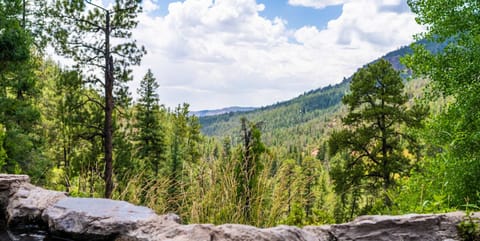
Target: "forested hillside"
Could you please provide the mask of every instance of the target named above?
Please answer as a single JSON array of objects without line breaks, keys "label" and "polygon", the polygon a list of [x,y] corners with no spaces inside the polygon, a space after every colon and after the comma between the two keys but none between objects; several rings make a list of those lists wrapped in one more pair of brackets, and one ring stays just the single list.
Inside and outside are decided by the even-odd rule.
[{"label": "forested hillside", "polygon": [[263,138],[268,145],[287,148],[285,151],[290,152],[300,153],[308,150],[312,151],[316,148],[326,129],[330,128],[333,123],[332,119],[336,117],[335,114],[339,111],[341,98],[348,89],[348,81],[346,80],[340,84],[309,92],[289,101],[276,104],[271,106],[260,108],[254,111],[246,113],[233,113],[215,116],[199,118],[202,126],[202,132],[207,135],[211,135],[216,136],[221,139],[226,137],[231,138],[235,143],[238,141],[241,119],[245,118],[255,123],[260,122]]},{"label": "forested hillside", "polygon": [[[202,127],[202,133],[208,136],[224,137],[229,136],[236,136],[240,127],[240,120],[245,117],[253,122],[262,122],[262,130],[266,141],[275,145],[279,144],[286,145],[295,143],[299,146],[305,146],[309,144],[316,143],[324,136],[325,129],[330,129],[334,127],[342,114],[340,109],[342,97],[348,92],[351,77],[343,79],[339,84],[332,85],[314,90],[308,91],[294,99],[259,108],[253,111],[236,113],[229,113],[211,116],[205,116],[198,118]],[[406,82],[411,74],[399,60],[404,56],[412,53],[412,48],[405,46],[389,53],[378,59],[385,59],[391,63],[394,69],[398,70]],[[437,51],[443,47],[439,44],[429,43],[425,41],[418,42],[431,51]],[[301,140],[297,138],[306,139],[310,140]],[[416,93],[422,92],[417,90]]]},{"label": "forested hillside", "polygon": [[198,117],[210,116],[224,114],[226,113],[243,112],[251,111],[257,109],[254,107],[240,107],[235,106],[231,107],[228,107],[220,109],[214,110],[208,110],[194,111],[190,113]]}]

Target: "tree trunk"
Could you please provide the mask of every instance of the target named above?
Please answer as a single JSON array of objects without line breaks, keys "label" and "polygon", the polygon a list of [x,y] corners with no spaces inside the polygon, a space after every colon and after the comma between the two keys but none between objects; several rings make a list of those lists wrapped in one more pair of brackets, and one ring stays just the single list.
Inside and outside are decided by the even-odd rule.
[{"label": "tree trunk", "polygon": [[[383,181],[383,189],[384,203],[387,207],[391,207],[392,203],[387,193],[388,190],[390,186],[390,171],[388,165],[388,157],[387,159],[388,152],[387,133],[386,118],[385,114],[381,114],[381,123],[380,127],[382,135],[381,140],[382,138],[382,167],[383,171],[382,175]],[[382,106],[382,111],[385,111],[385,102],[382,98],[381,108]]]},{"label": "tree trunk", "polygon": [[110,14],[107,10],[106,15],[106,23],[105,34],[106,36],[105,51],[105,107],[104,137],[104,148],[105,170],[105,176],[104,174],[105,182],[105,198],[111,198],[112,193],[113,189],[113,182],[112,178],[113,174],[113,145],[112,141],[113,135],[113,125],[112,116],[114,104],[113,99],[113,60],[110,54],[110,45],[109,41],[110,29]]}]

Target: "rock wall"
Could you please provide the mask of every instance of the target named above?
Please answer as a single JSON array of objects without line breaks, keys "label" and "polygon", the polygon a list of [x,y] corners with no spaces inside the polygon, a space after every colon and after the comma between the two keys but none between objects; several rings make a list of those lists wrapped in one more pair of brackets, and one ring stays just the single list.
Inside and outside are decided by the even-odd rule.
[{"label": "rock wall", "polygon": [[133,205],[127,202],[93,198],[72,198],[60,192],[46,190],[30,184],[28,176],[0,174],[0,228],[21,229],[26,227],[42,229],[54,236],[76,240],[142,241],[321,241],[347,241],[351,240],[366,241],[389,241],[393,240],[404,241],[416,240],[427,241],[450,241],[459,240],[456,225],[464,218],[464,213],[458,212],[443,214],[428,214],[420,215],[414,214],[399,216],[363,216],[349,223],[334,225],[298,227],[284,226],[262,229],[244,225],[228,224],[216,226],[209,224],[202,224],[182,225],[178,216],[173,214],[157,215],[149,208]]}]

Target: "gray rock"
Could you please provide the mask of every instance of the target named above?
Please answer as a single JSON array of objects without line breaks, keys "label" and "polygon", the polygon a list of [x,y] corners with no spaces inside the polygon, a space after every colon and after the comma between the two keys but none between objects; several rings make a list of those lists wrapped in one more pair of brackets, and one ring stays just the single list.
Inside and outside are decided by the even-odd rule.
[{"label": "gray rock", "polygon": [[307,226],[302,229],[304,230],[311,233],[315,235],[319,240],[324,241],[336,240],[330,230],[331,226],[332,225],[325,225],[321,226]]},{"label": "gray rock", "polygon": [[228,224],[217,226],[206,224],[180,225],[176,223],[150,223],[150,225],[141,227],[117,238],[115,241],[149,241],[153,240],[172,241],[209,241],[213,240],[218,241],[329,241],[323,236],[319,236],[312,232],[295,227],[289,226],[280,226],[273,228],[261,229],[246,225],[232,224]]},{"label": "gray rock", "polygon": [[7,190],[10,191],[15,191],[15,188],[11,186],[14,185],[16,184],[17,186],[22,183],[29,183],[30,180],[28,175],[22,175],[4,174],[0,174],[0,192],[3,191]]},{"label": "gray rock", "polygon": [[460,212],[445,214],[412,214],[397,216],[363,216],[356,219],[352,222],[338,225],[331,225],[328,230],[338,241],[348,241],[352,240],[361,241],[390,241],[394,240],[405,241],[412,241],[416,240],[431,241],[458,240],[458,235],[456,225],[464,218],[464,213]]},{"label": "gray rock", "polygon": [[[78,240],[150,241],[305,241],[409,241],[413,240],[432,241],[459,241],[457,226],[466,215],[462,212],[458,212],[443,214],[413,214],[397,216],[362,216],[349,223],[335,225],[315,226],[309,226],[302,228],[287,226],[281,226],[263,229],[245,225],[231,224],[216,226],[209,224],[203,224],[181,225],[179,216],[172,214],[158,216],[150,209],[130,204],[126,202],[105,199],[83,198],[68,198],[62,192],[49,191],[29,184],[28,176],[16,175],[0,175],[0,228],[4,228],[6,219],[11,227],[21,223],[25,225],[43,223],[50,232],[57,235]],[[474,213],[474,218],[480,218],[480,213]]]},{"label": "gray rock", "polygon": [[161,221],[160,222],[164,223],[168,222],[172,222],[177,224],[181,224],[181,218],[177,215],[173,213],[168,213],[164,215],[161,215],[160,217]]},{"label": "gray rock", "polygon": [[42,216],[43,220],[48,223],[48,226],[51,232],[63,234],[73,237],[78,237],[82,236],[94,239],[110,238],[122,233],[126,233],[159,218],[151,209],[145,207],[137,206],[131,204],[123,201],[118,201],[106,199],[92,198],[65,198],[45,210]]},{"label": "gray rock", "polygon": [[66,197],[63,193],[47,190],[34,186],[29,183],[29,177],[25,175],[14,175],[0,174],[0,201],[2,217],[2,226],[8,226],[11,228],[20,228],[25,225],[38,225],[42,223],[41,216],[42,212],[49,206],[54,204],[59,200]]},{"label": "gray rock", "polygon": [[29,182],[29,177],[25,175],[16,175],[4,174],[0,174],[0,229],[5,229],[7,225],[6,209],[9,203],[10,197],[17,191],[21,184]]},{"label": "gray rock", "polygon": [[10,199],[6,210],[8,226],[13,227],[21,226],[29,224],[42,224],[42,214],[44,210],[58,202],[58,201],[67,197],[64,193],[54,191],[46,190],[42,188],[34,186],[28,183],[22,183],[18,189]]},{"label": "gray rock", "polygon": [[0,174],[0,207],[2,210],[2,215],[5,211],[5,210],[8,205],[10,197],[17,191],[20,186],[21,185],[29,182],[29,177],[26,175],[16,175],[4,174]]}]

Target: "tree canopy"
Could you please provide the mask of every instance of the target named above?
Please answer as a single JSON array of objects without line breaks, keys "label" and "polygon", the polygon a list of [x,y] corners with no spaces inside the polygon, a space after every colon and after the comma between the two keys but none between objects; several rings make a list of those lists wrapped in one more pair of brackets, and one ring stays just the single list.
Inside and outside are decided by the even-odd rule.
[{"label": "tree canopy", "polygon": [[347,127],[339,131],[333,133],[329,140],[329,144],[331,155],[344,151],[344,163],[339,164],[332,172],[339,193],[350,192],[363,192],[370,196],[376,197],[380,188],[384,200],[384,204],[390,206],[391,201],[386,192],[395,184],[396,176],[407,174],[412,166],[412,161],[405,152],[408,143],[415,144],[415,139],[401,128],[406,127],[419,127],[424,114],[419,107],[408,110],[405,105],[408,99],[404,91],[403,81],[398,72],[393,69],[390,63],[384,60],[380,60],[361,69],[354,74],[350,87],[350,93],[344,96],[343,103],[348,107],[348,112],[341,122]]},{"label": "tree canopy", "polygon": [[[113,178],[113,143],[114,131],[113,122],[114,100],[114,88],[124,93],[122,83],[132,79],[130,66],[140,64],[141,58],[145,52],[144,47],[138,47],[135,40],[131,40],[131,30],[137,26],[137,14],[141,11],[140,0],[115,1],[111,9],[106,9],[93,3],[80,0],[72,0],[68,1],[55,1],[50,11],[51,15],[59,20],[50,22],[49,31],[57,53],[74,60],[78,69],[88,73],[88,81],[97,87],[104,87],[104,103],[93,101],[101,106],[104,111],[104,126],[102,132],[104,143],[104,163],[105,197],[110,199],[114,187]],[[103,79],[98,75],[99,71],[103,72]],[[87,4],[95,8],[87,10]],[[117,40],[117,44],[113,44],[113,39]]]},{"label": "tree canopy", "polygon": [[450,1],[446,0],[410,0],[408,2],[413,12],[417,14],[417,22],[428,27],[426,32],[419,35],[418,38],[424,38],[429,41],[441,43],[446,42],[446,46],[442,52],[430,52],[420,45],[414,46],[414,54],[407,59],[408,64],[417,76],[425,77],[431,80],[431,99],[440,98],[448,98],[447,104],[434,118],[429,125],[432,144],[443,150],[443,158],[450,159],[450,163],[455,163],[455,178],[449,181],[456,205],[463,205],[465,199],[478,200],[478,196],[471,185],[480,185],[480,127],[478,90],[480,89],[480,27],[480,2],[475,0]]}]

